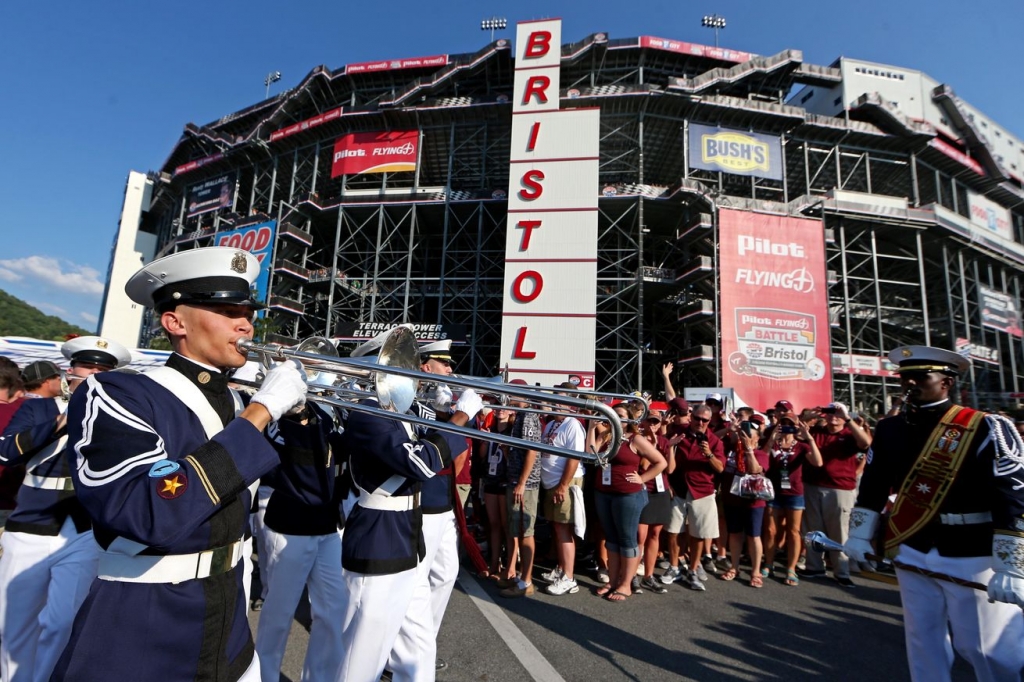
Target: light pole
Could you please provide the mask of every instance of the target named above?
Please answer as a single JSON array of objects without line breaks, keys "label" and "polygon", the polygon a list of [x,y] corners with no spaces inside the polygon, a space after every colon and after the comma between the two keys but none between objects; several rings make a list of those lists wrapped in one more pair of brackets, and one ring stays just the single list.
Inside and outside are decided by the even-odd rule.
[{"label": "light pole", "polygon": [[271,84],[281,80],[281,71],[274,71],[269,73],[268,73],[264,81],[266,88],[265,99],[269,98],[269,88]]},{"label": "light pole", "polygon": [[725,18],[713,13],[712,15],[705,15],[702,19],[702,26],[704,27],[713,28],[715,32],[715,47],[719,47],[719,39],[718,34],[720,29],[724,29],[726,26],[726,22]]},{"label": "light pole", "polygon": [[490,31],[490,42],[494,42],[494,34],[495,30],[504,30],[507,26],[507,20],[503,17],[490,17],[492,18],[481,20],[481,30]]}]

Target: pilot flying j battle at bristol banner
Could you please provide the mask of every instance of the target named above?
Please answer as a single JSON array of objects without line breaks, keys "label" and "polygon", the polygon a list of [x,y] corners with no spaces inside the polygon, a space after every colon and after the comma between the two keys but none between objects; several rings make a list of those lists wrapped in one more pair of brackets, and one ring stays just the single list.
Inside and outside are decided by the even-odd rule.
[{"label": "pilot flying j battle at bristol banner", "polygon": [[824,237],[822,221],[724,209],[719,212],[721,299],[721,337],[723,365],[723,386],[734,387],[737,399],[760,410],[783,398],[808,407],[827,404],[831,399],[831,367]]}]

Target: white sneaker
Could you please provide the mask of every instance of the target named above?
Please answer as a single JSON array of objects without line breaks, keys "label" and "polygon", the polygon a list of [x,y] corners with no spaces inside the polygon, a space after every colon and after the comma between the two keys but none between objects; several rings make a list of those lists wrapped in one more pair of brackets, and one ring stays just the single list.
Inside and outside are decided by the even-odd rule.
[{"label": "white sneaker", "polygon": [[671,565],[659,579],[664,584],[670,584],[677,580],[681,575],[679,567]]},{"label": "white sneaker", "polygon": [[579,587],[577,583],[574,579],[568,579],[563,576],[545,588],[547,593],[553,595],[573,594],[579,592]]},{"label": "white sneaker", "polygon": [[701,581],[706,581],[709,579],[707,573],[702,565],[698,564],[696,571],[692,574]]},{"label": "white sneaker", "polygon": [[556,566],[553,570],[544,573],[540,575],[540,579],[546,582],[550,583],[554,583],[563,577],[564,573],[561,567]]},{"label": "white sneaker", "polygon": [[687,585],[690,589],[698,591],[705,591],[706,589],[703,583],[699,578],[696,572],[691,574],[689,581]]}]

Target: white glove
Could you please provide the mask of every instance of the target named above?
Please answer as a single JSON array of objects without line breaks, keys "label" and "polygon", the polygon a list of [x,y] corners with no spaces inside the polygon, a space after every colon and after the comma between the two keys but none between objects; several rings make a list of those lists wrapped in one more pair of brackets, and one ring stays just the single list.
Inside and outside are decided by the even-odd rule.
[{"label": "white glove", "polygon": [[483,404],[482,398],[472,389],[467,388],[461,394],[455,406],[455,412],[464,412],[471,421],[482,408]]},{"label": "white glove", "polygon": [[453,391],[446,385],[440,384],[435,387],[433,396],[430,403],[435,411],[440,411],[447,412],[452,401],[453,397]]},{"label": "white glove", "polygon": [[844,547],[844,553],[851,559],[859,563],[867,561],[865,555],[874,552],[871,543],[875,536],[880,518],[879,513],[863,508],[855,507],[851,513],[848,540]]},{"label": "white glove", "polygon": [[273,421],[277,421],[286,413],[305,404],[307,388],[307,376],[301,364],[296,360],[292,359],[276,365],[270,369],[260,387],[250,402],[263,405],[268,411]]},{"label": "white glove", "polygon": [[993,537],[993,568],[995,573],[989,582],[987,591],[990,601],[996,601],[1014,604],[1024,608],[1024,538],[998,534]]}]

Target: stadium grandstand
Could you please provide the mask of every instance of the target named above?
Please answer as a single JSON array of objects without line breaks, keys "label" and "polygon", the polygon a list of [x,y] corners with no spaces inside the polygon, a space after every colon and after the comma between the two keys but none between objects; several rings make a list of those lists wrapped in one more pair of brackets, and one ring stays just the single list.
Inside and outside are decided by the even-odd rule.
[{"label": "stadium grandstand", "polygon": [[[797,48],[766,56],[649,36],[620,39],[599,32],[561,47],[561,108],[598,107],[600,126],[595,378],[598,388],[611,391],[660,390],[662,363],[675,362],[683,386],[729,386],[726,370],[742,371],[766,350],[745,339],[742,358],[723,349],[723,318],[741,319],[725,289],[742,277],[723,268],[720,234],[727,213],[749,212],[818,221],[820,240],[824,282],[777,281],[781,290],[818,287],[826,314],[817,322],[835,397],[874,414],[900,389],[884,358],[891,348],[910,343],[955,348],[974,359],[963,385],[964,401],[988,408],[1019,404],[1024,386],[1020,307],[1024,253],[1024,143],[922,71],[843,58],[828,66],[807,63]],[[496,40],[475,53],[313,68],[293,89],[204,125],[188,124],[161,169],[137,178],[134,221],[122,219],[121,236],[147,259],[193,247],[227,243],[258,251],[270,273],[263,283],[273,340],[289,343],[316,334],[352,341],[384,324],[408,321],[455,339],[459,374],[490,377],[507,361],[500,353],[515,53],[509,40]],[[360,140],[383,136],[404,162],[352,172],[338,168],[365,155]],[[740,258],[754,264],[781,245],[753,238]],[[116,297],[109,291],[103,315],[112,323]],[[144,346],[152,322],[140,319]],[[706,153],[716,138],[720,154]]]}]

